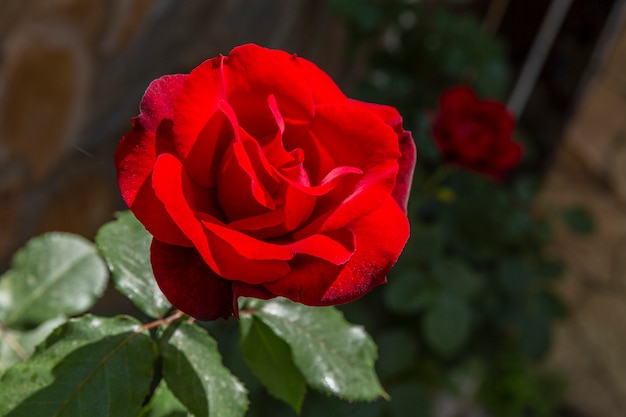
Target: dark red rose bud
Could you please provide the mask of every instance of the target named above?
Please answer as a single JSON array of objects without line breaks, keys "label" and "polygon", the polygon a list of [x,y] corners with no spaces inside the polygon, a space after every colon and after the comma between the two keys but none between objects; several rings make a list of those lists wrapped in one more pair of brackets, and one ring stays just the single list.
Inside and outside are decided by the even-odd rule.
[{"label": "dark red rose bud", "polygon": [[155,278],[164,293],[176,308],[202,320],[235,315],[238,296],[269,298],[281,296],[309,305],[320,306],[350,302],[386,281],[386,275],[399,256],[409,236],[406,208],[415,161],[415,147],[410,134],[402,128],[402,120],[395,108],[349,100],[323,71],[312,63],[294,55],[249,44],[234,48],[229,55],[208,60],[187,75],[163,76],[148,87],[130,132],[124,136],[115,155],[119,186],[125,202],[153,236],[151,260]]},{"label": "dark red rose bud", "polygon": [[504,105],[496,101],[479,99],[472,90],[464,86],[458,86],[445,91],[440,98],[438,111],[432,119],[432,135],[444,161],[448,162],[484,175],[495,180],[502,180],[509,170],[519,164],[522,156],[522,148],[519,143],[513,141],[512,136],[515,125],[514,119]]}]

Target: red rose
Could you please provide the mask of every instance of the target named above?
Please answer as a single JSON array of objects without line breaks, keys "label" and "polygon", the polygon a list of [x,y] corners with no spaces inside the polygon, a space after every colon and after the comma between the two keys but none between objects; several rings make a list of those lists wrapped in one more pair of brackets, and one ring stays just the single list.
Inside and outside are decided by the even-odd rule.
[{"label": "red rose", "polygon": [[519,163],[522,155],[522,149],[519,143],[512,141],[512,135],[515,125],[515,121],[504,105],[495,101],[478,99],[472,90],[467,87],[459,86],[446,91],[440,96],[439,110],[433,119],[432,132],[435,141],[444,160],[485,175],[496,180],[501,180],[507,171]]},{"label": "red rose", "polygon": [[415,149],[410,133],[403,130],[399,113],[390,107],[349,100],[326,74],[309,61],[283,52],[246,44],[232,50],[230,54],[206,61],[187,75],[171,75],[155,80],[148,88],[140,105],[141,114],[133,119],[132,130],[124,136],[115,155],[119,186],[125,202],[153,236],[150,259],[159,287],[175,307],[199,319],[208,320],[237,314],[237,297],[246,296],[268,299],[279,295],[309,305],[332,305],[355,300],[386,280],[386,274],[397,259],[409,235],[406,206],[415,160]]}]

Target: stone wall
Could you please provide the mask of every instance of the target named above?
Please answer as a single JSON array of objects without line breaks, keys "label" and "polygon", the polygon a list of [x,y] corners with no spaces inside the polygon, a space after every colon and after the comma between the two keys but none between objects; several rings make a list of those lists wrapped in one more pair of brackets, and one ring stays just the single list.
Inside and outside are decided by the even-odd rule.
[{"label": "stone wall", "polygon": [[558,328],[555,345],[551,357],[551,364],[566,375],[570,386],[567,396],[568,402],[588,417],[622,417],[626,409],[626,26],[622,17],[620,29],[615,33],[608,51],[585,89],[565,134],[564,140],[545,185],[541,201],[550,211],[574,205],[586,206],[595,218],[596,232],[588,238],[577,238],[563,228],[559,229],[555,243],[555,250],[567,263],[568,270],[561,289],[570,306],[570,318]]},{"label": "stone wall", "polygon": [[164,74],[187,72],[204,60],[220,53],[226,54],[235,45],[251,42],[287,50],[311,59],[334,76],[338,73],[344,34],[341,25],[326,13],[323,2],[312,0],[6,0],[0,2],[0,271],[5,269],[11,253],[29,237],[51,230],[65,230],[91,237],[102,223],[111,219],[113,211],[123,208],[115,183],[112,156],[120,136],[129,129],[131,117],[137,114],[141,95],[151,80]]}]

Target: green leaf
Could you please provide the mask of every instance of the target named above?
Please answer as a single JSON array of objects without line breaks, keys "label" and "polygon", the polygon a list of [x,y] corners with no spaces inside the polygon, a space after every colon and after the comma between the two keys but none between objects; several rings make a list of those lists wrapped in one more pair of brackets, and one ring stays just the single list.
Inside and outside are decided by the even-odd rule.
[{"label": "green leaf", "polygon": [[565,222],[570,228],[574,232],[582,236],[586,236],[592,234],[595,229],[595,224],[592,216],[588,210],[583,207],[572,207],[563,211],[562,215]]},{"label": "green leaf", "polygon": [[438,353],[445,356],[449,356],[457,353],[466,341],[470,333],[472,325],[472,311],[463,299],[450,295],[443,295],[435,306],[427,312],[423,320],[423,326],[427,343]]},{"label": "green leaf", "polygon": [[169,389],[164,381],[162,380],[153,394],[149,402],[144,408],[139,417],[193,417],[187,410],[182,403],[180,403]]},{"label": "green leaf", "polygon": [[374,369],[374,364],[377,357],[376,345],[361,326],[355,326],[346,322],[341,312],[331,307],[309,307],[281,298],[268,301],[248,299],[246,308],[254,311],[254,316],[259,318],[290,346],[294,362],[311,387],[348,400],[372,400],[386,395],[380,384]]},{"label": "green leaf", "polygon": [[424,309],[431,303],[433,296],[432,290],[427,287],[421,274],[417,269],[406,269],[389,278],[389,282],[385,288],[383,293],[385,305],[392,311],[401,314],[409,314],[416,313]]},{"label": "green leaf", "polygon": [[545,318],[526,314],[521,324],[521,339],[520,343],[525,352],[533,359],[540,359],[547,351],[550,344],[550,329]]},{"label": "green leaf", "polygon": [[148,393],[152,378],[155,353],[154,344],[146,331],[141,331],[140,323],[129,317],[104,318],[88,315],[71,321],[56,329],[26,362],[18,363],[6,371],[0,379],[0,415],[8,417],[73,417],[77,416],[102,417],[112,416],[121,417],[134,417],[138,415],[144,398]]},{"label": "green leaf", "polygon": [[417,352],[417,342],[414,333],[404,328],[398,328],[390,330],[386,330],[377,337],[380,357],[377,367],[382,378],[396,376],[410,372],[413,366],[416,362]]},{"label": "green leaf", "polygon": [[431,402],[423,387],[414,382],[411,381],[395,385],[390,388],[390,393],[392,400],[390,405],[392,417],[427,417],[431,416],[430,410],[432,406]]},{"label": "green leaf", "polygon": [[245,415],[248,402],[245,388],[239,380],[231,374],[229,370],[223,366],[216,342],[201,327],[182,322],[171,325],[160,337],[158,343],[163,356],[163,374],[169,388],[185,407],[197,417],[240,417]]},{"label": "green leaf", "polygon": [[519,298],[528,291],[533,276],[531,271],[525,263],[520,258],[505,258],[500,261],[496,270],[496,277],[497,281],[502,288],[513,296]]},{"label": "green leaf", "polygon": [[73,315],[81,313],[90,308],[105,289],[108,276],[106,266],[91,243],[82,237],[66,233],[49,233],[33,239],[13,256],[12,267],[0,280],[0,321],[8,327],[35,325],[62,315]]},{"label": "green leaf", "polygon": [[161,317],[172,307],[158,287],[153,275],[150,262],[150,246],[152,237],[130,211],[116,213],[117,220],[108,223],[100,228],[96,237],[96,243],[98,248],[103,255],[112,273],[112,277],[116,287],[121,293],[125,295],[143,312],[151,317]]},{"label": "green leaf", "polygon": [[14,363],[22,361],[31,356],[35,349],[35,346],[44,341],[49,334],[57,327],[66,320],[62,317],[46,321],[36,328],[32,330],[24,331],[0,328],[0,374]]},{"label": "green leaf", "polygon": [[[420,225],[414,224],[412,227],[412,245],[413,251],[411,254],[417,261],[431,262],[441,257],[446,241],[446,233],[442,226],[437,224],[429,225]],[[425,202],[424,205],[432,204],[436,206],[442,203],[430,201],[431,202]],[[439,207],[436,211],[440,211]]]},{"label": "green leaf", "polygon": [[446,292],[464,298],[469,298],[473,297],[479,293],[483,286],[483,278],[473,270],[466,262],[456,259],[447,258],[441,262],[438,262],[433,265],[432,273],[434,277],[443,287]]},{"label": "green leaf", "polygon": [[271,329],[259,319],[250,315],[242,315],[240,323],[240,330],[241,338],[240,342],[243,358],[253,372],[267,388],[270,394],[290,405],[299,414],[306,392],[306,381],[294,363],[289,345],[273,333]]}]

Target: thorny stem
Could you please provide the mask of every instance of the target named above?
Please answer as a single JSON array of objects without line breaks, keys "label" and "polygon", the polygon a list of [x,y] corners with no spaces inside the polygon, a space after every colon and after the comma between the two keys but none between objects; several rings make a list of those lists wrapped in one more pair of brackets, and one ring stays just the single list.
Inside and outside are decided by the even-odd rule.
[{"label": "thorny stem", "polygon": [[9,347],[14,351],[17,356],[19,356],[22,361],[26,361],[29,355],[21,344],[10,334],[8,332],[4,325],[0,324],[0,336]]},{"label": "thorny stem", "polygon": [[[139,330],[140,331],[148,330],[157,327],[161,325],[167,325],[185,315],[181,310],[177,310],[173,314],[167,317],[159,319],[149,323],[142,325]],[[193,318],[190,318],[189,322],[193,322]]]}]

